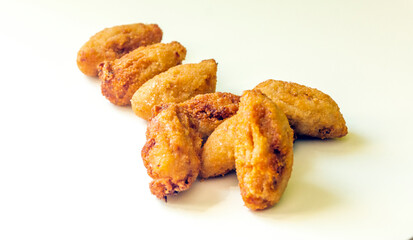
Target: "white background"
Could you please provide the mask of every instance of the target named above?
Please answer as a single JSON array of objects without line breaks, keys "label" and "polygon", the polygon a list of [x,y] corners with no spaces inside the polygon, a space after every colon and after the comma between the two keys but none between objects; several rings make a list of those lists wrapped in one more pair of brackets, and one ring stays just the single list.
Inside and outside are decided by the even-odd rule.
[{"label": "white background", "polygon": [[[17,1],[2,2],[0,9],[1,80],[0,85],[0,239],[222,239],[395,239],[406,240],[413,237],[413,160],[412,156],[413,88],[413,1],[326,1],[280,1],[148,1]],[[270,78],[291,81],[317,88],[333,97],[339,105],[349,128],[349,134],[344,139],[325,141],[308,140],[296,142],[294,170],[287,189],[280,203],[266,211],[254,212],[243,206],[235,174],[195,183],[190,190],[170,199],[167,203],[157,200],[148,189],[149,179],[139,154],[145,140],[146,122],[135,116],[130,108],[114,106],[101,95],[98,79],[84,76],[76,67],[76,52],[92,35],[106,27],[136,22],[158,23],[164,32],[163,42],[180,41],[188,50],[186,64],[213,57],[219,64],[217,90],[239,94]]]}]

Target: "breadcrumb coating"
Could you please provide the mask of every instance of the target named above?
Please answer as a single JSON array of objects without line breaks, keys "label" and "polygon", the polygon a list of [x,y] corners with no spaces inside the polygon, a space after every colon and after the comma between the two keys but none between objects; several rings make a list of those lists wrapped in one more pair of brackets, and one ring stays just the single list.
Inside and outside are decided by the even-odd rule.
[{"label": "breadcrumb coating", "polygon": [[259,91],[246,91],[241,98],[239,110],[237,114],[237,135],[235,147],[235,166],[241,192],[241,195],[246,206],[253,210],[258,210],[268,208],[278,202],[282,195],[286,187],[291,174],[293,162],[293,132],[284,113],[267,97]]},{"label": "breadcrumb coating", "polygon": [[77,63],[78,67],[85,75],[92,76],[98,76],[98,71],[97,66],[104,61],[111,61],[121,57],[133,50],[139,47],[159,43],[162,39],[162,31],[157,24],[149,24],[135,23],[137,24],[122,25],[104,29],[93,36],[82,46],[77,55]]},{"label": "breadcrumb coating", "polygon": [[116,105],[122,106],[131,105],[130,101],[133,95],[146,81],[176,65],[180,64],[185,59],[186,53],[186,49],[179,43],[175,41],[167,44],[160,43],[138,48],[118,59],[101,63],[98,67],[99,71],[99,77],[102,81],[101,85],[102,93],[109,101]]},{"label": "breadcrumb coating", "polygon": [[[238,108],[240,97],[231,93],[221,92],[214,92],[216,93],[202,94],[198,95],[184,102],[177,104],[177,106],[189,117],[192,128],[199,132],[204,139],[208,138],[215,129],[223,122],[238,112]],[[153,108],[152,111],[153,116],[156,116],[161,111],[169,106],[169,104],[163,104]]]},{"label": "breadcrumb coating", "polygon": [[147,169],[148,174],[153,180],[150,184],[150,189],[153,194],[161,199],[166,197],[188,189],[198,176],[200,164],[200,151],[202,143],[202,139],[198,133],[190,127],[189,118],[175,105],[171,105],[161,112],[149,122],[146,135],[147,141],[142,150],[142,157],[144,164]]},{"label": "breadcrumb coating", "polygon": [[309,136],[323,139],[328,138],[337,138],[345,136],[348,132],[345,120],[344,119],[336,102],[328,95],[316,89],[295,83],[269,79],[259,84],[254,88],[259,90],[269,97],[286,115],[289,120],[290,124],[294,131],[299,136]]},{"label": "breadcrumb coating", "polygon": [[231,171],[235,169],[235,142],[237,137],[236,133],[237,129],[237,121],[236,116],[232,116],[226,120],[215,129],[209,137],[202,148],[201,158],[201,162],[200,177],[204,179],[217,176],[224,175]]},{"label": "breadcrumb coating", "polygon": [[214,59],[209,59],[196,64],[185,64],[173,67],[166,71],[157,75],[142,85],[134,94],[131,101],[132,108],[136,115],[148,121],[151,116],[151,109],[155,106],[165,103],[179,103],[189,99],[197,95],[202,94],[215,92],[217,78],[216,80],[217,65]]},{"label": "breadcrumb coating", "polygon": [[207,178],[225,174],[235,168],[236,170],[242,197],[246,206],[251,209],[256,210],[268,208],[278,202],[282,195],[287,185],[292,170],[293,158],[293,145],[294,135],[292,130],[284,113],[278,108],[276,104],[258,90],[245,91],[241,98],[237,114],[228,119],[215,129],[202,148],[200,176],[203,178]]},{"label": "breadcrumb coating", "polygon": [[165,104],[154,108],[154,115],[150,120],[147,130],[146,139],[146,143],[142,150],[142,158],[149,175],[153,180],[150,185],[151,192],[161,199],[166,197],[188,189],[198,176],[200,168],[200,160],[201,148],[203,140],[207,138],[215,128],[227,118],[235,114],[238,109],[239,96],[228,93],[216,93],[199,95],[191,99],[179,104],[173,103]]}]

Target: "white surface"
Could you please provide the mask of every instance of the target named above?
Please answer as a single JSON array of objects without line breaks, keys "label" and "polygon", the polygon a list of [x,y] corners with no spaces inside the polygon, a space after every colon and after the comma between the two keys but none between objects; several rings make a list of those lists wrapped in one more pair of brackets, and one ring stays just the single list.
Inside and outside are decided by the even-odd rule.
[{"label": "white surface", "polygon": [[[413,29],[413,1],[217,1],[23,1],[4,2],[0,9],[1,76],[0,161],[0,239],[179,239],[183,238],[220,239],[331,239],[408,239],[413,237],[413,168],[412,149]],[[164,42],[179,40],[188,50],[186,63],[214,57],[219,63],[217,90],[240,93],[269,78],[293,81],[320,89],[334,98],[344,114],[350,133],[346,138],[334,141],[296,141],[293,175],[281,202],[270,210],[253,212],[244,207],[234,174],[221,178],[195,183],[190,190],[170,199],[166,204],[151,195],[148,188],[149,179],[139,154],[145,140],[146,123],[135,116],[129,108],[116,107],[101,96],[98,79],[84,77],[75,64],[76,52],[90,36],[106,27],[135,22],[158,23],[164,31]]]}]

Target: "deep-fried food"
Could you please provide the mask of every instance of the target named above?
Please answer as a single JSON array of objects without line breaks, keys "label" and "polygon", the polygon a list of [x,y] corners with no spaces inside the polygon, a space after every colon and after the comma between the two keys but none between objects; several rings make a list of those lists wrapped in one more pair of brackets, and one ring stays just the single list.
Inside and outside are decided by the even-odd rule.
[{"label": "deep-fried food", "polygon": [[189,99],[199,94],[211,93],[215,91],[216,83],[216,77],[217,65],[214,59],[205,60],[197,64],[185,64],[173,67],[166,71],[156,76],[145,83],[136,91],[131,100],[132,108],[134,110],[135,114],[147,120],[151,117],[151,109],[155,106],[167,103],[179,103]]},{"label": "deep-fried food", "polygon": [[236,114],[238,110],[238,108],[240,97],[236,95],[229,93],[218,92],[214,93],[199,95],[178,105],[184,109],[188,116],[191,121],[192,126],[199,132],[204,139],[210,136],[213,131],[222,123],[228,118]]},{"label": "deep-fried food", "polygon": [[266,208],[273,205],[278,202],[288,182],[291,173],[293,160],[293,132],[284,113],[267,97],[257,90],[253,91],[246,91],[242,97],[237,114],[227,120],[217,127],[207,140],[202,149],[200,176],[205,178],[222,175],[236,168],[238,178],[242,196],[246,206],[254,210]]},{"label": "deep-fried food", "polygon": [[189,99],[199,94],[215,92],[217,65],[214,59],[209,60],[205,60],[197,64],[185,64],[173,67],[149,80],[140,87],[134,94],[131,101],[132,108],[136,115],[147,120],[151,117],[151,110],[154,106],[166,103],[178,103]]},{"label": "deep-fried food", "polygon": [[[331,138],[344,136],[347,132],[347,127],[336,103],[327,95],[317,90],[293,83],[273,80],[268,80],[258,85],[256,89],[260,90],[274,101],[276,101],[278,107],[285,112],[293,129],[297,135],[304,135],[322,138]],[[232,122],[236,121],[235,116],[218,126],[205,143],[202,149],[200,177],[205,178],[213,177],[225,174],[235,168],[234,143],[237,137],[235,133],[237,131]]]},{"label": "deep-fried food", "polygon": [[139,48],[134,50],[120,58],[113,61],[104,62],[98,65],[99,73],[99,77],[102,81],[101,87],[102,93],[108,100],[117,105],[123,106],[130,105],[130,101],[133,95],[140,86],[150,79],[158,74],[167,70],[170,68],[179,64],[185,59],[186,53],[186,49],[179,42],[172,42],[167,44],[159,43]]},{"label": "deep-fried food", "polygon": [[347,133],[347,129],[345,121],[338,106],[332,98],[326,94],[316,89],[308,87],[295,83],[276,80],[268,80],[257,85],[255,88],[261,91],[277,104],[277,105],[286,115],[289,120],[291,126],[297,135],[309,136],[323,139],[326,138],[336,138],[345,136]]},{"label": "deep-fried food", "polygon": [[234,153],[235,149],[235,142],[237,137],[236,133],[237,129],[237,121],[236,116],[232,116],[217,127],[208,138],[203,147],[202,146],[201,162],[200,177],[204,179],[221,175],[224,175],[229,172],[235,169],[235,157]]},{"label": "deep-fried food", "polygon": [[309,136],[323,139],[341,137],[347,134],[346,124],[338,106],[331,97],[318,90],[298,84],[276,80],[268,80],[257,85],[253,90],[245,91],[241,97],[228,93],[215,92],[217,80],[217,64],[214,59],[205,60],[197,64],[180,65],[186,56],[186,49],[179,42],[161,43],[163,31],[155,24],[130,24],[105,29],[91,37],[78,52],[77,63],[80,70],[85,74],[91,76],[100,76],[102,94],[113,104],[122,106],[131,105],[136,115],[149,121],[146,133],[146,142],[142,150],[141,155],[149,176],[153,179],[149,185],[151,193],[161,200],[188,189],[198,177],[207,178],[225,174],[235,169],[243,201],[249,209],[258,210],[269,208],[278,202],[287,186],[292,171],[293,159],[293,142],[295,136]]},{"label": "deep-fried food", "polygon": [[278,202],[288,182],[292,170],[293,156],[293,132],[284,113],[268,98],[259,91],[246,91],[241,98],[240,106],[237,114],[227,120],[217,127],[208,139],[204,145],[202,151],[200,177],[206,178],[225,174],[236,167],[237,175],[243,199],[247,207],[254,210],[267,208]]},{"label": "deep-fried food", "polygon": [[222,93],[218,92],[197,96],[180,104],[172,103],[162,105],[154,108],[154,115],[149,122],[146,135],[147,139],[146,143],[142,150],[142,158],[149,175],[154,179],[150,185],[151,192],[159,198],[163,198],[187,189],[198,176],[200,168],[200,158],[202,142],[215,128],[227,118],[235,114],[238,109],[239,96],[228,93]]},{"label": "deep-fried food", "polygon": [[235,163],[237,176],[243,200],[246,206],[251,209],[256,210],[268,208],[278,202],[282,195],[286,187],[291,174],[293,161],[293,132],[284,113],[267,97],[259,91],[246,91],[241,98],[239,110],[236,116],[237,131],[237,135],[235,147]]},{"label": "deep-fried food", "polygon": [[111,61],[116,59],[141,46],[144,46],[161,42],[163,33],[157,24],[146,24],[138,23],[136,24],[122,25],[104,29],[93,36],[80,49],[77,56],[77,64],[79,69],[85,74],[89,76],[97,76],[98,74],[97,65],[104,61]]},{"label": "deep-fried food", "polygon": [[196,131],[190,127],[189,119],[186,114],[181,111],[174,103],[161,112],[149,122],[146,135],[147,141],[142,150],[142,157],[144,164],[147,169],[148,174],[153,180],[150,184],[150,189],[153,194],[161,199],[166,197],[188,189],[198,176],[200,165],[200,151],[202,143],[202,139]]},{"label": "deep-fried food", "polygon": [[[178,106],[182,111],[186,113],[189,118],[192,128],[196,129],[196,131],[200,133],[203,139],[205,139],[226,119],[234,115],[238,110],[239,101],[240,97],[230,93],[216,92],[214,93],[204,94],[198,95],[184,102],[178,104]],[[169,106],[167,103],[153,108],[153,116],[155,116],[161,111]]]}]

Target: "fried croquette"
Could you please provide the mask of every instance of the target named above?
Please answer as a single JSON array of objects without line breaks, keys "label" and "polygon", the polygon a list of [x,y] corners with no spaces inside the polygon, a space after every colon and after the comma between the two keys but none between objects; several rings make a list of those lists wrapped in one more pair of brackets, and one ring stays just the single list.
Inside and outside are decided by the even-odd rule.
[{"label": "fried croquette", "polygon": [[146,134],[147,141],[142,150],[142,158],[148,174],[153,180],[150,184],[150,189],[152,193],[160,199],[166,198],[166,197],[188,189],[198,176],[200,165],[200,152],[202,143],[202,139],[196,131],[191,128],[188,116],[180,110],[180,108],[173,104],[161,112],[149,122]]},{"label": "fried croquette", "polygon": [[214,59],[205,60],[197,64],[185,64],[173,67],[166,71],[157,75],[142,85],[134,94],[131,101],[132,108],[136,115],[146,120],[148,120],[151,116],[151,110],[154,106],[166,103],[178,103],[189,99],[199,94],[202,94],[215,92],[216,84],[217,80],[216,79],[217,65]]},{"label": "fried croquette", "polygon": [[237,135],[235,147],[235,164],[237,176],[243,200],[246,206],[253,210],[258,210],[268,208],[278,202],[282,195],[286,187],[291,174],[293,162],[293,132],[284,113],[279,109],[275,103],[259,91],[246,91],[241,98],[239,110],[236,116],[236,120]]},{"label": "fried croquette", "polygon": [[236,134],[237,126],[236,122],[237,122],[236,116],[232,116],[217,127],[208,138],[202,148],[201,159],[201,165],[200,172],[199,176],[204,179],[217,176],[224,175],[229,172],[235,169],[235,162],[234,147],[237,136]]},{"label": "fried croquette", "polygon": [[147,140],[142,150],[142,158],[147,169],[148,175],[154,179],[150,185],[151,192],[161,199],[169,195],[175,194],[181,191],[187,190],[199,174],[200,166],[200,158],[202,142],[215,128],[227,118],[235,114],[238,109],[239,96],[228,93],[216,93],[199,95],[180,104],[172,103],[154,107],[154,115],[148,124],[146,136]]},{"label": "fried croquette", "polygon": [[336,138],[345,136],[348,132],[345,121],[336,102],[328,95],[314,88],[307,87],[296,83],[288,82],[277,80],[268,80],[257,85],[254,89],[258,89],[270,98],[286,115],[289,120],[290,124],[294,131],[299,136],[309,136],[323,139],[328,138]]},{"label": "fried croquette", "polygon": [[98,72],[97,65],[104,61],[111,61],[121,57],[122,56],[139,47],[158,43],[162,40],[162,31],[157,24],[146,24],[138,23],[136,24],[122,25],[104,29],[93,36],[82,46],[77,55],[77,63],[78,67],[85,75],[92,76],[97,76]]},{"label": "fried croquette", "polygon": [[131,105],[130,101],[133,95],[139,87],[147,81],[160,73],[165,71],[174,66],[178,65],[185,59],[186,53],[186,49],[179,43],[175,41],[167,44],[160,43],[138,48],[118,59],[101,63],[98,67],[99,71],[99,77],[102,81],[101,85],[102,93],[106,98],[114,104],[122,106]]}]

